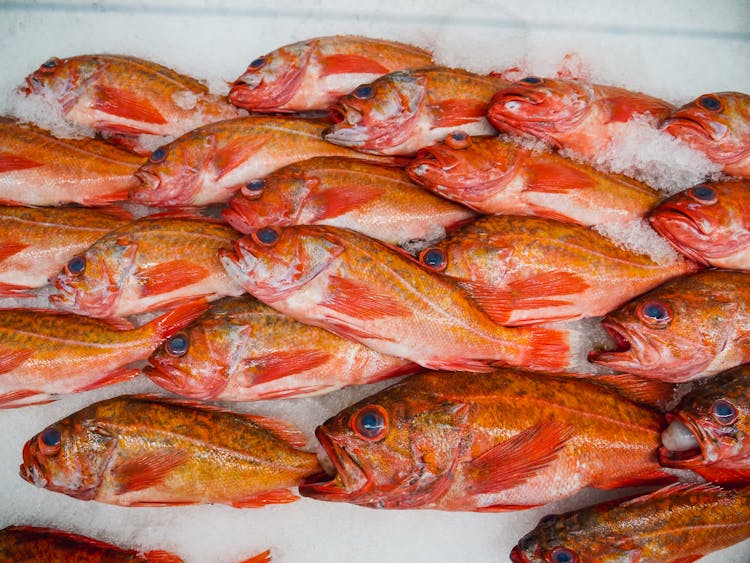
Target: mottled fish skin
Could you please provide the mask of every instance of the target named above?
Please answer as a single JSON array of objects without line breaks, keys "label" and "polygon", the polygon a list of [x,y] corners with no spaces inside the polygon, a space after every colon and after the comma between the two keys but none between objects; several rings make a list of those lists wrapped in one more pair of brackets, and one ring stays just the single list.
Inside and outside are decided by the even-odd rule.
[{"label": "mottled fish skin", "polygon": [[705,154],[710,160],[723,166],[723,170],[727,175],[750,179],[750,94],[737,92],[719,92],[705,94],[677,109],[662,123],[662,128],[675,137],[683,141],[692,148]]},{"label": "mottled fish skin", "polygon": [[653,493],[622,502],[612,501],[576,511],[558,515],[549,515],[542,519],[534,530],[522,538],[509,556],[514,563],[547,563],[551,561],[568,561],[614,563],[682,563],[694,561],[710,553],[750,538],[750,498],[747,491],[726,490],[712,485],[675,484]]},{"label": "mottled fish skin", "polygon": [[300,485],[300,494],[322,500],[347,502],[374,508],[405,509],[415,508],[472,511],[503,511],[530,508],[569,496],[585,487],[610,488],[649,480],[674,481],[660,469],[655,457],[664,420],[662,416],[623,398],[615,392],[574,378],[533,374],[511,369],[479,375],[466,373],[432,372],[412,376],[343,410],[316,429],[316,435],[336,468],[335,476],[313,476]]},{"label": "mottled fish skin", "polygon": [[26,78],[26,86],[21,90],[28,95],[39,95],[61,110],[66,120],[73,124],[93,128],[109,140],[139,154],[148,154],[160,137],[174,138],[194,128],[211,122],[240,116],[244,113],[231,105],[224,99],[209,93],[207,86],[199,81],[151,61],[123,55],[97,54],[62,58],[52,57]]},{"label": "mottled fish skin", "polygon": [[232,412],[208,405],[170,400],[153,396],[123,396],[93,404],[51,425],[30,439],[24,447],[20,476],[34,485],[82,499],[124,506],[156,506],[213,503],[227,504],[237,507],[261,507],[267,504],[294,502],[298,497],[289,490],[303,478],[321,470],[316,455],[299,449],[305,445],[305,437],[292,424],[269,418]]},{"label": "mottled fish skin", "polygon": [[328,142],[353,148],[364,153],[391,155],[413,155],[421,148],[443,140],[449,132],[459,128],[471,135],[490,135],[496,133],[485,117],[494,93],[509,84],[499,76],[474,74],[464,70],[441,67],[426,68],[392,72],[368,84],[361,85],[328,108],[334,124],[322,134]]},{"label": "mottled fish skin", "polygon": [[411,45],[396,42],[351,35],[338,35],[310,39],[283,46],[253,60],[242,75],[235,81],[229,94],[230,103],[254,112],[276,112],[280,113],[325,110],[341,96],[347,94],[361,84],[370,82],[382,75],[396,70],[429,66],[433,63],[430,53]]},{"label": "mottled fish skin", "polygon": [[347,228],[397,246],[412,241],[433,241],[445,236],[446,230],[470,220],[476,216],[471,210],[436,196],[413,183],[404,171],[358,160],[332,157],[320,157],[289,165],[267,176],[264,180],[248,185],[230,200],[222,215],[237,230],[246,234],[267,226],[284,226],[298,224],[318,224]]},{"label": "mottled fish skin", "polygon": [[202,298],[211,301],[221,297],[242,295],[243,290],[226,275],[217,257],[217,250],[228,246],[239,234],[229,227],[214,221],[188,218],[151,218],[147,217],[126,225],[105,235],[82,253],[70,260],[53,280],[58,292],[50,296],[50,302],[61,309],[97,318],[123,317],[164,308],[193,299]]},{"label": "mottled fish skin", "polygon": [[555,153],[529,149],[495,136],[469,136],[462,130],[450,132],[445,142],[421,149],[407,170],[412,179],[434,193],[465,205],[483,214],[525,215],[543,217],[590,226],[623,223],[644,217],[660,200],[659,194],[647,185],[622,175],[605,173],[586,164],[565,158]]},{"label": "mottled fish skin", "polygon": [[416,364],[397,358],[380,354],[362,345],[337,336],[323,329],[303,324],[275,310],[249,295],[220,301],[201,317],[161,345],[149,359],[151,367],[145,370],[151,380],[171,392],[193,399],[228,401],[248,401],[316,395],[333,391],[347,385],[364,384],[421,370]]},{"label": "mottled fish skin", "polygon": [[47,131],[34,126],[0,118],[0,202],[6,205],[53,206],[75,203],[87,206],[103,206],[118,201],[126,201],[130,190],[139,183],[134,175],[145,159],[96,139],[59,139]]}]

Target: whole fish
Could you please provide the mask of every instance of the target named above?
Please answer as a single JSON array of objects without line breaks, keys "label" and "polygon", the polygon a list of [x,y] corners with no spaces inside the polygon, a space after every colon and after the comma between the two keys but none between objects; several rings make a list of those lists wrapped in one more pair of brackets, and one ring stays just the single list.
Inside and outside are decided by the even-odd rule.
[{"label": "whole fish", "polygon": [[115,230],[102,237],[82,253],[73,257],[53,280],[58,292],[49,296],[50,302],[62,309],[97,318],[122,317],[169,307],[179,303],[198,298],[215,300],[223,296],[241,295],[244,291],[226,275],[217,257],[217,251],[226,246],[239,235],[231,228],[214,221],[184,218],[150,218],[146,217]]},{"label": "whole fish", "polygon": [[750,274],[723,270],[709,270],[671,280],[632,301],[603,318],[602,326],[613,338],[616,348],[612,350],[592,351],[589,355],[589,361],[620,371],[675,383],[709,376],[750,361]]},{"label": "whole fish", "polygon": [[138,182],[133,173],[144,163],[144,159],[96,139],[58,139],[46,131],[34,126],[0,118],[0,201],[6,205],[55,206],[71,203],[77,203],[88,206],[99,206],[127,200],[129,192]]},{"label": "whole fish", "polygon": [[691,469],[710,481],[731,484],[750,484],[750,366],[741,366],[707,379],[683,397],[680,402],[666,417],[670,424],[662,435],[662,446],[659,452],[659,459],[663,466],[685,469]]},{"label": "whole fish", "polygon": [[669,115],[674,108],[667,102],[644,94],[616,87],[589,83],[584,81],[569,79],[554,79],[529,76],[497,92],[488,111],[487,118],[498,130],[513,134],[530,135],[556,147],[569,149],[587,158],[592,158],[609,144],[612,138],[622,130],[623,125],[637,115],[648,115],[659,123]]},{"label": "whole fish", "polygon": [[122,330],[126,325],[115,327],[102,321],[74,315],[24,309],[0,309],[0,408],[12,408],[51,402],[59,395],[90,390],[132,378],[141,373],[130,364],[147,359],[163,340],[179,330],[206,310],[203,302],[184,304],[136,329]]},{"label": "whole fish", "polygon": [[258,112],[287,112],[325,110],[329,105],[361,84],[366,83],[395,70],[424,67],[433,64],[431,54],[414,46],[396,42],[357,36],[338,35],[311,39],[283,46],[252,61],[245,72],[235,82],[229,94],[229,101],[239,107]]},{"label": "whole fish", "polygon": [[228,202],[229,208],[223,211],[224,218],[240,232],[247,233],[268,226],[284,226],[296,224],[320,224],[347,228],[395,245],[417,240],[433,241],[445,237],[445,230],[472,219],[475,215],[471,210],[436,196],[414,184],[403,170],[385,167],[357,160],[331,157],[320,157],[287,166],[245,187]]},{"label": "whole fish", "polygon": [[509,83],[498,76],[474,74],[464,70],[439,67],[392,72],[370,83],[359,86],[330,107],[329,112],[334,124],[322,133],[327,141],[369,153],[395,155],[411,155],[421,148],[443,140],[453,129],[460,128],[472,135],[490,135],[496,133],[485,118],[492,95]]},{"label": "whole fish", "polygon": [[585,227],[542,218],[515,216],[486,216],[455,231],[446,240],[420,252],[420,262],[449,277],[467,292],[494,321],[507,326],[530,324],[604,315],[633,298],[669,279],[696,270],[698,265],[683,259],[664,264],[655,262],[647,256],[624,250],[609,239]]},{"label": "whole fish", "polygon": [[723,166],[723,171],[729,175],[750,179],[750,94],[735,92],[720,92],[703,95],[676,110],[664,121],[662,128],[694,149],[704,153],[710,160]]},{"label": "whole fish", "polygon": [[61,59],[53,56],[26,78],[26,86],[21,90],[28,95],[38,95],[60,110],[67,122],[93,128],[110,141],[118,143],[139,154],[148,154],[156,143],[163,142],[163,137],[173,138],[204,124],[240,116],[242,112],[220,97],[209,93],[207,86],[201,82],[153,62],[128,56],[102,54],[77,56]]},{"label": "whole fish", "polygon": [[320,122],[295,118],[252,116],[212,124],[199,128],[154,151],[146,164],[135,173],[142,183],[131,192],[131,199],[138,203],[155,206],[200,206],[227,201],[241,188],[288,164],[318,156],[354,157],[392,164],[395,160],[362,155],[354,151],[325,142],[320,137],[325,126]]},{"label": "whole fish", "polygon": [[69,207],[53,208],[0,207],[0,297],[34,297],[28,290],[46,285],[70,259],[87,248],[103,235],[129,222],[129,213],[116,207],[102,210]]},{"label": "whole fish", "polygon": [[750,498],[747,491],[732,491],[705,484],[675,484],[644,496],[622,502],[609,502],[559,515],[549,515],[542,519],[534,530],[522,538],[509,556],[514,563],[560,563],[564,562],[631,563],[685,563],[692,562],[712,552],[742,541],[750,537]]},{"label": "whole fish", "polygon": [[293,502],[299,498],[289,490],[303,478],[321,470],[316,455],[299,449],[305,445],[306,439],[296,427],[283,421],[254,415],[235,413],[203,404],[183,402],[145,395],[119,397],[95,403],[49,426],[29,440],[23,448],[23,463],[20,468],[21,477],[34,485],[77,498],[124,506],[158,506],[213,503],[226,504],[239,508],[261,507],[268,504]]},{"label": "whole fish", "polygon": [[664,417],[595,384],[572,378],[538,375],[507,369],[481,375],[465,373],[437,372],[414,375],[343,410],[316,429],[316,435],[335,467],[333,478],[324,474],[307,478],[299,487],[301,495],[322,500],[342,501],[375,508],[417,508],[480,511],[500,511],[530,508],[572,495],[585,487],[612,488],[645,481],[675,480],[663,472],[655,458]]},{"label": "whole fish", "polygon": [[471,137],[463,131],[457,130],[449,133],[444,142],[421,149],[407,170],[412,179],[439,195],[463,204],[481,213],[491,214],[531,215],[588,225],[623,223],[645,216],[660,200],[658,193],[646,185],[622,175],[604,173],[588,165],[562,157],[555,153],[533,150],[496,137]]},{"label": "whole fish", "polygon": [[493,365],[516,365],[538,370],[565,369],[571,364],[570,343],[571,334],[567,331],[542,328],[507,328],[494,323],[453,283],[432,273],[406,254],[368,237],[349,230],[323,226],[291,226],[283,228],[265,227],[233,243],[233,251],[221,250],[219,256],[228,273],[250,293],[272,307],[304,323],[319,326],[385,354],[407,359],[429,369],[457,369],[469,371],[491,371]]},{"label": "whole fish", "polygon": [[708,182],[697,185],[670,197],[653,210],[650,216],[650,223],[657,232],[669,241],[675,249],[697,262],[714,267],[750,271],[750,181]]},{"label": "whole fish", "polygon": [[405,360],[380,354],[352,341],[338,337],[323,329],[303,324],[275,310],[250,296],[242,296],[221,301],[193,323],[164,342],[149,358],[151,366],[144,370],[151,380],[169,391],[189,398],[223,401],[245,401],[284,398],[327,393],[347,385],[363,384],[418,371],[418,366]]}]

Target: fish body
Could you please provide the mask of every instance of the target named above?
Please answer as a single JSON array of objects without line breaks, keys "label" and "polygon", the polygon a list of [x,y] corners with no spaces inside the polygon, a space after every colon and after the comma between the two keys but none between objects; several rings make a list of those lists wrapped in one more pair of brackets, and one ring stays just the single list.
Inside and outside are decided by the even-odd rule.
[{"label": "fish body", "polygon": [[84,251],[99,238],[111,231],[128,223],[128,214],[124,210],[114,209],[104,211],[82,208],[48,208],[0,207],[0,297],[34,296],[26,290],[45,286],[73,256]]},{"label": "fish body", "polygon": [[493,364],[516,365],[539,370],[564,369],[570,364],[569,331],[538,328],[506,328],[494,323],[451,281],[435,275],[408,255],[373,239],[348,230],[322,226],[292,226],[282,228],[266,227],[233,243],[233,251],[220,251],[220,258],[228,273],[250,293],[272,307],[304,323],[319,326],[385,354],[407,359],[429,369],[460,369],[470,371],[490,371]]},{"label": "fish body", "polygon": [[86,391],[135,377],[140,372],[129,365],[147,359],[163,340],[187,324],[206,309],[203,303],[184,304],[138,328],[119,330],[102,321],[74,315],[23,309],[0,309],[0,408],[13,408],[53,401],[59,395]]},{"label": "fish body", "polygon": [[649,219],[653,228],[669,241],[674,248],[695,261],[712,267],[749,271],[750,267],[750,181],[730,181],[699,184],[668,198],[652,211]]},{"label": "fish body", "polygon": [[322,134],[327,141],[369,153],[393,155],[412,155],[419,149],[443,140],[448,133],[458,127],[470,135],[490,135],[496,133],[485,117],[493,95],[509,83],[495,75],[484,76],[457,69],[438,67],[427,68],[392,72],[368,84],[360,86],[331,106],[329,112],[335,124]]},{"label": "fish body", "polygon": [[689,261],[681,259],[665,264],[656,263],[647,256],[624,250],[605,237],[586,227],[542,218],[500,215],[483,217],[453,232],[448,238],[420,254],[420,259],[425,265],[436,264],[436,269],[456,282],[482,307],[495,322],[508,326],[547,322],[603,315],[667,280],[696,270],[698,266]]},{"label": "fish body", "polygon": [[655,458],[663,417],[600,386],[573,378],[525,373],[519,370],[505,369],[479,376],[470,373],[434,372],[414,375],[347,408],[317,428],[316,435],[336,468],[335,476],[314,476],[300,484],[300,494],[322,500],[339,501],[377,508],[419,508],[476,511],[499,511],[529,508],[569,496],[585,487],[607,488],[665,477]]},{"label": "fish body", "polygon": [[750,279],[747,273],[724,270],[708,270],[674,279],[629,302],[622,307],[605,316],[602,325],[616,342],[616,349],[609,351],[594,351],[589,354],[589,361],[620,371],[675,383],[706,377],[750,361]]},{"label": "fish body", "polygon": [[291,424],[270,418],[236,413],[201,404],[175,401],[152,396],[123,396],[93,404],[53,424],[31,438],[24,447],[20,476],[34,485],[77,498],[124,506],[156,506],[213,503],[227,504],[237,507],[260,507],[267,504],[292,502],[299,498],[290,491],[303,477],[321,470],[315,454],[299,450],[305,443],[305,437]]},{"label": "fish body", "polygon": [[411,178],[429,190],[485,214],[531,215],[588,225],[623,223],[645,216],[660,200],[658,193],[646,185],[622,175],[604,173],[588,165],[565,158],[555,153],[533,150],[496,137],[470,137],[461,130],[449,133],[445,143],[440,143],[421,149],[407,170]]},{"label": "fish body", "polygon": [[330,392],[346,385],[369,383],[419,370],[418,366],[405,360],[380,354],[362,345],[337,336],[323,329],[297,322],[248,295],[221,301],[189,326],[165,342],[149,359],[152,366],[145,372],[155,383],[176,394],[200,400],[245,401],[305,396]]},{"label": "fish body", "polygon": [[750,538],[750,498],[747,491],[732,491],[709,485],[676,484],[640,497],[622,502],[612,501],[564,514],[547,516],[513,548],[509,558],[515,563],[543,563],[563,561],[614,563],[685,563],[694,561],[712,552]]},{"label": "fish body", "polygon": [[224,296],[236,296],[244,292],[228,278],[217,258],[216,252],[239,235],[229,227],[210,220],[164,218],[152,219],[147,217],[119,228],[102,237],[82,253],[72,258],[53,280],[58,292],[50,296],[50,301],[62,309],[97,318],[122,317],[168,307],[178,303],[199,298],[214,300]]},{"label": "fish body", "polygon": [[324,124],[311,120],[283,117],[251,116],[211,124],[192,131],[153,152],[148,162],[135,173],[142,183],[131,192],[131,199],[138,203],[155,206],[199,206],[225,202],[249,182],[260,179],[282,167],[299,161],[318,156],[355,157],[393,164],[393,159],[365,156],[346,148],[333,145],[321,140]]},{"label": "fish body", "polygon": [[558,148],[569,149],[586,158],[594,158],[622,129],[623,125],[637,115],[646,114],[659,123],[669,115],[674,108],[667,102],[644,94],[616,87],[596,84],[570,79],[552,79],[529,76],[497,92],[488,111],[488,119],[499,131],[520,135],[530,135]]},{"label": "fish body", "polygon": [[662,124],[662,128],[675,137],[683,141],[692,148],[705,154],[710,160],[723,166],[723,171],[729,175],[750,179],[750,94],[735,92],[720,92],[703,95],[674,111]]},{"label": "fish body", "polygon": [[380,76],[399,69],[418,68],[433,65],[430,53],[413,46],[396,42],[357,36],[338,35],[311,39],[283,46],[252,61],[245,72],[235,82],[229,94],[229,99],[234,105],[256,112],[276,112],[280,113],[319,110],[325,110],[340,97],[350,92],[360,84],[371,82]]},{"label": "fish body", "polygon": [[262,181],[242,190],[229,201],[229,208],[223,212],[224,218],[237,230],[246,233],[268,226],[284,226],[298,224],[318,224],[347,228],[395,245],[417,240],[434,240],[444,237],[446,229],[474,218],[475,214],[467,208],[438,197],[414,184],[403,170],[351,159],[320,157],[289,165],[269,175]]},{"label": "fish body", "polygon": [[144,159],[96,139],[58,139],[46,131],[31,125],[0,119],[0,201],[7,205],[52,206],[74,203],[89,206],[107,205],[116,201],[126,201],[130,190],[139,183],[134,174],[143,163]]},{"label": "fish body", "polygon": [[174,138],[201,125],[215,121],[237,117],[243,113],[221,98],[211,94],[203,83],[153,62],[129,56],[103,54],[76,56],[62,59],[54,57],[45,62],[33,73],[26,78],[26,86],[21,90],[28,95],[38,95],[61,110],[66,120],[73,124],[91,127],[109,140],[140,154],[148,154],[161,137]]}]

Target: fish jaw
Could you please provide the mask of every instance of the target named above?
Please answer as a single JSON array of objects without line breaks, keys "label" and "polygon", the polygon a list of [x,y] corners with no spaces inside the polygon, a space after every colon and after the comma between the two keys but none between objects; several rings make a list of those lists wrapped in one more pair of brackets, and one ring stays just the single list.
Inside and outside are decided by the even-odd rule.
[{"label": "fish jaw", "polygon": [[[709,459],[715,460],[718,455],[715,442],[703,430],[700,424],[688,416],[676,413],[668,413],[666,417],[668,425],[662,435],[662,444],[659,448],[657,454],[659,463],[667,467],[682,469],[693,469],[711,463]],[[693,447],[688,447],[689,438],[684,444],[685,450],[670,449],[664,442],[666,438],[674,433],[684,434],[691,432],[695,443]]]},{"label": "fish jaw", "polygon": [[246,290],[250,287],[254,287],[252,282],[254,269],[259,265],[260,261],[247,246],[241,244],[239,239],[231,242],[232,250],[222,248],[218,252],[219,260],[225,269],[230,278]]},{"label": "fish jaw", "polygon": [[166,178],[150,165],[146,164],[133,174],[141,182],[130,190],[130,200],[136,203],[149,206],[169,206],[190,205],[198,188],[198,182],[195,176],[196,169],[186,166],[186,173],[170,178]]},{"label": "fish jaw", "polygon": [[514,563],[533,563],[526,555],[518,546],[514,546],[510,554],[510,560]]},{"label": "fish jaw", "polygon": [[664,206],[658,210],[649,217],[649,223],[658,233],[668,241],[673,248],[693,261],[705,266],[710,266],[703,253],[695,247],[701,248],[712,245],[713,230],[709,222],[696,220],[693,216],[676,207]]},{"label": "fish jaw", "polygon": [[22,479],[39,488],[46,488],[48,484],[48,480],[43,473],[40,465],[31,452],[30,441],[24,445],[22,453],[23,462],[19,468],[19,473]]}]

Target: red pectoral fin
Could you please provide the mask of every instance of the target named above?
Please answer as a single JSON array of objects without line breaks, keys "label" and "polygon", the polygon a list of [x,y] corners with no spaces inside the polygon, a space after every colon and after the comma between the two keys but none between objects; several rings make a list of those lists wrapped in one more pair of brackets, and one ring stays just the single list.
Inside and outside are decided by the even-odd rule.
[{"label": "red pectoral fin", "polygon": [[[48,394],[39,391],[23,389],[2,394],[0,394],[0,409],[25,407],[26,406],[47,404],[54,401],[55,399],[48,398]],[[26,400],[36,396],[40,396],[34,400]]]},{"label": "red pectoral fin", "polygon": [[245,414],[243,417],[260,427],[264,428],[278,438],[294,448],[303,448],[307,443],[307,439],[303,433],[296,426],[291,423],[278,419],[256,415]]},{"label": "red pectoral fin", "polygon": [[213,160],[216,167],[217,179],[218,180],[250,159],[262,148],[269,139],[269,135],[257,135],[253,137],[245,137],[229,142],[216,151]]},{"label": "red pectoral fin", "polygon": [[268,354],[262,357],[249,359],[245,361],[248,371],[252,376],[251,381],[252,385],[260,384],[307,371],[325,364],[330,358],[329,354],[318,350],[290,350]]},{"label": "red pectoral fin", "polygon": [[138,376],[142,373],[140,369],[134,368],[122,368],[113,371],[98,379],[86,385],[75,390],[76,393],[96,389],[105,386],[126,381]]},{"label": "red pectoral fin", "polygon": [[118,89],[113,87],[101,86],[97,89],[96,101],[92,106],[93,109],[101,111],[108,114],[131,120],[155,124],[166,124],[167,120],[164,117],[153,105],[149,99],[141,96],[133,91]]},{"label": "red pectoral fin", "polygon": [[167,450],[147,453],[133,459],[125,461],[111,469],[114,480],[117,484],[117,494],[123,494],[148,488],[156,485],[163,481],[169,473],[186,462],[189,457],[188,453],[177,450]]},{"label": "red pectoral fin", "polygon": [[315,220],[319,221],[342,215],[366,204],[375,199],[383,195],[384,189],[370,186],[341,186],[334,188],[325,190],[311,197],[310,202],[313,208],[317,211]]},{"label": "red pectoral fin", "polygon": [[42,166],[43,164],[23,157],[23,156],[13,154],[5,152],[0,152],[0,173],[26,169]]},{"label": "red pectoral fin", "polygon": [[280,489],[261,493],[244,499],[233,501],[230,505],[236,508],[260,508],[270,504],[275,504],[290,503],[299,500],[299,497],[287,489]]},{"label": "red pectoral fin", "polygon": [[374,74],[383,75],[391,72],[387,68],[383,66],[378,62],[366,57],[358,55],[337,54],[321,58],[320,63],[321,69],[320,78],[333,74],[342,74],[346,73],[357,74]]},{"label": "red pectoral fin", "polygon": [[123,189],[95,194],[83,199],[82,203],[87,206],[109,206],[113,203],[118,202],[123,202],[128,200],[130,192],[130,188]]},{"label": "red pectoral fin", "polygon": [[208,277],[210,273],[209,270],[190,260],[174,260],[139,270],[135,275],[141,286],[141,295],[145,297],[168,293],[196,283]]},{"label": "red pectoral fin", "polygon": [[329,279],[328,296],[322,303],[323,306],[351,317],[366,320],[372,320],[385,317],[407,317],[411,315],[410,309],[398,301],[398,297],[384,289],[375,287],[358,281],[331,275]]},{"label": "red pectoral fin", "polygon": [[610,117],[609,122],[627,122],[635,115],[648,113],[660,120],[667,117],[674,108],[665,102],[646,96],[631,95],[612,96],[602,101],[609,109]]},{"label": "red pectoral fin", "polygon": [[597,184],[592,176],[572,165],[564,163],[561,159],[560,163],[552,162],[542,162],[536,163],[532,162],[525,164],[523,170],[527,181],[524,191],[530,191],[546,193],[565,193],[572,190],[589,189]]},{"label": "red pectoral fin", "polygon": [[27,349],[18,349],[6,348],[4,349],[0,349],[0,374],[9,372],[21,365],[33,355],[33,350]]},{"label": "red pectoral fin", "polygon": [[489,105],[487,101],[472,99],[452,99],[444,100],[431,106],[433,110],[434,118],[434,128],[452,127],[459,126],[476,121],[485,116]]}]

